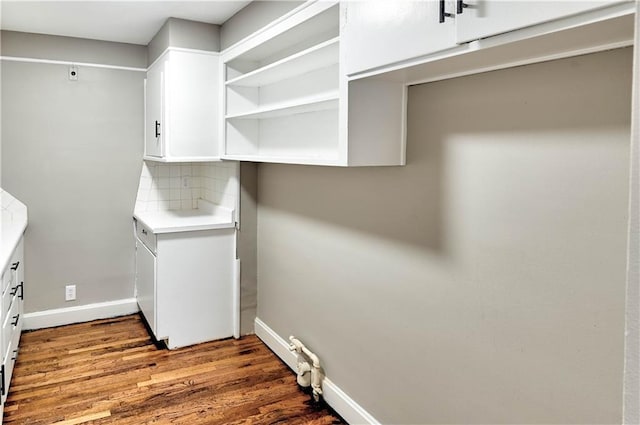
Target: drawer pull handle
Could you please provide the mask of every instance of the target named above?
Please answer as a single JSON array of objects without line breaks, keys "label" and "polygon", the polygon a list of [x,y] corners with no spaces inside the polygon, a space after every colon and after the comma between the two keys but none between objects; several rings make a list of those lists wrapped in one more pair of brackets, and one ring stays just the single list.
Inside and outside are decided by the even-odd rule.
[{"label": "drawer pull handle", "polygon": [[24,282],[22,281],[19,286],[20,288],[20,294],[19,296],[20,300],[24,300]]},{"label": "drawer pull handle", "polygon": [[18,269],[20,262],[21,261],[16,261],[18,262],[13,263],[11,267],[12,272],[13,271],[16,271]]},{"label": "drawer pull handle", "polygon": [[147,231],[144,229],[142,229],[142,234],[147,235]]},{"label": "drawer pull handle", "polygon": [[439,23],[443,23],[445,22],[445,18],[452,18],[455,16],[451,13],[446,12],[445,7],[445,0],[440,0],[439,3]]},{"label": "drawer pull handle", "polygon": [[20,285],[16,285],[15,288],[14,286],[10,292],[10,295],[13,296],[15,296],[17,293]]},{"label": "drawer pull handle", "polygon": [[457,5],[456,12],[457,14],[461,14],[463,13],[463,9],[469,7],[469,5],[463,2],[465,1],[461,0],[457,0]]},{"label": "drawer pull handle", "polygon": [[11,361],[16,361],[17,359],[18,354],[19,352],[19,348],[18,348],[14,350],[13,351],[14,355],[13,356],[11,359],[13,360]]},{"label": "drawer pull handle", "polygon": [[18,315],[13,316],[13,320],[14,319],[11,323],[12,326],[17,326],[19,321],[20,315],[21,314],[16,314]]}]

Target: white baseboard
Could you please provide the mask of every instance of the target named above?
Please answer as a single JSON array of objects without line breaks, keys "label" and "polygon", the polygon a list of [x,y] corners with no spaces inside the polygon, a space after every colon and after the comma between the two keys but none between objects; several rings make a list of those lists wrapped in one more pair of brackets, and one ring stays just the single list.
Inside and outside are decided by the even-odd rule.
[{"label": "white baseboard", "polygon": [[[350,424],[368,424],[377,425],[381,423],[376,419],[345,393],[333,382],[329,378],[325,377],[322,384],[324,401],[330,406]],[[289,344],[262,321],[259,318],[255,318],[255,332],[258,337],[279,357],[293,370],[296,371],[297,363],[297,357],[293,352],[289,351]]]},{"label": "white baseboard", "polygon": [[120,300],[56,309],[30,313],[24,315],[23,329],[28,330],[46,328],[101,319],[131,314],[138,312],[139,308],[135,298]]}]

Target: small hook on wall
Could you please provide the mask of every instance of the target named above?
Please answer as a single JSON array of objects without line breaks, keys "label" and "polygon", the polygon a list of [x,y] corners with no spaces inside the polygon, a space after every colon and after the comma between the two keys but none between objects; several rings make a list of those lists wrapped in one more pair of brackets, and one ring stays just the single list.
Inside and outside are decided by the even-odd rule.
[{"label": "small hook on wall", "polygon": [[70,81],[77,81],[78,79],[78,68],[76,65],[72,65],[69,67],[69,71],[68,76]]}]

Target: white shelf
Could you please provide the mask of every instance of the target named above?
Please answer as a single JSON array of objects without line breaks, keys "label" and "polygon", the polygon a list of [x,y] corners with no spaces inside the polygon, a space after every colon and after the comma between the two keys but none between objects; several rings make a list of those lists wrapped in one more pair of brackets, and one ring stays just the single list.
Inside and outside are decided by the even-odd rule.
[{"label": "white shelf", "polygon": [[265,31],[254,37],[250,37],[244,45],[233,49],[238,52],[231,61],[225,61],[228,63],[236,60],[262,63],[276,57],[293,46],[299,45],[308,41],[313,43],[306,46],[305,48],[317,43],[339,35],[339,6],[337,1],[323,1],[318,4],[307,7],[295,16],[291,17],[278,25]]},{"label": "white shelf", "polygon": [[142,160],[149,161],[167,163],[173,163],[196,162],[220,162],[222,159],[218,156],[197,156],[190,157],[186,156],[182,157],[170,157],[166,156],[162,157],[150,156],[145,155]]},{"label": "white shelf", "polygon": [[259,69],[253,71],[230,80],[226,82],[226,86],[258,87],[289,79],[322,68],[338,63],[339,49],[339,37],[337,37],[290,56]]},{"label": "white shelf", "polygon": [[254,162],[261,162],[276,163],[291,164],[314,165],[337,166],[345,166],[347,165],[342,163],[336,159],[319,158],[303,156],[296,156],[293,154],[290,156],[269,156],[261,154],[228,154],[223,156],[223,160],[243,161]]},{"label": "white shelf", "polygon": [[221,131],[223,160],[333,166],[404,165],[404,121],[402,113],[406,104],[406,86],[392,81],[350,81],[345,74],[339,58],[344,55],[344,41],[340,36],[340,3],[336,1],[308,1],[294,13],[256,33],[222,53],[225,76],[221,82],[225,112]]},{"label": "white shelf", "polygon": [[337,92],[333,92],[328,94],[299,100],[271,105],[255,109],[249,112],[229,115],[225,117],[227,120],[236,119],[263,119],[272,118],[325,110],[338,109],[338,101],[339,97]]}]

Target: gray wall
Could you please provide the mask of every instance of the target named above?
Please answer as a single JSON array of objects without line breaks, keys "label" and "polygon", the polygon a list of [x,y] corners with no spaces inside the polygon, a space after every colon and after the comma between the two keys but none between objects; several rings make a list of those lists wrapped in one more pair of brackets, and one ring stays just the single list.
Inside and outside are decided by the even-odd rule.
[{"label": "gray wall", "polygon": [[220,51],[220,26],[216,25],[175,18],[169,18],[150,42],[148,46],[148,64],[150,65],[169,47],[176,47],[218,52]]},{"label": "gray wall", "polygon": [[622,391],[630,108],[632,51],[625,49],[412,87],[409,94],[407,167],[350,169],[261,164],[258,173],[258,316],[282,337],[297,335],[320,356],[328,377],[383,423],[621,423]]},{"label": "gray wall", "polygon": [[241,261],[241,318],[240,322],[241,328],[241,334],[249,334],[254,332],[254,322],[257,310],[257,235],[256,231],[257,225],[257,192],[258,188],[257,175],[257,164],[243,161],[240,165],[240,229],[238,233],[238,254]]},{"label": "gray wall", "polygon": [[252,2],[233,16],[222,25],[220,33],[221,42],[220,47],[224,50],[262,27],[304,3],[305,2],[296,0],[286,1],[258,0]]},{"label": "gray wall", "polygon": [[[143,119],[143,72],[84,67],[80,67],[78,81],[68,81],[66,65],[2,61],[2,149],[2,186],[25,203],[29,210],[29,224],[26,234],[25,309],[30,312],[133,297],[134,279],[134,241],[131,220],[142,161]],[[33,53],[40,50],[49,58],[126,65],[145,65],[146,49],[142,46],[133,49],[130,45],[15,33],[2,33],[2,54],[26,57],[42,57]],[[77,284],[77,302],[64,302],[64,284]]]},{"label": "gray wall", "polygon": [[[626,295],[625,360],[624,381],[624,419],[623,424],[635,424],[640,423],[640,75],[638,58],[640,58],[640,31],[635,31],[634,54],[636,59],[632,90],[633,94],[632,105],[632,119],[630,187],[630,204],[628,256]],[[640,28],[640,3],[636,2],[636,28]]]},{"label": "gray wall", "polygon": [[146,48],[140,45],[81,39],[77,38],[8,31],[2,31],[2,55],[7,56],[89,63],[94,63],[110,65],[146,68]]}]

